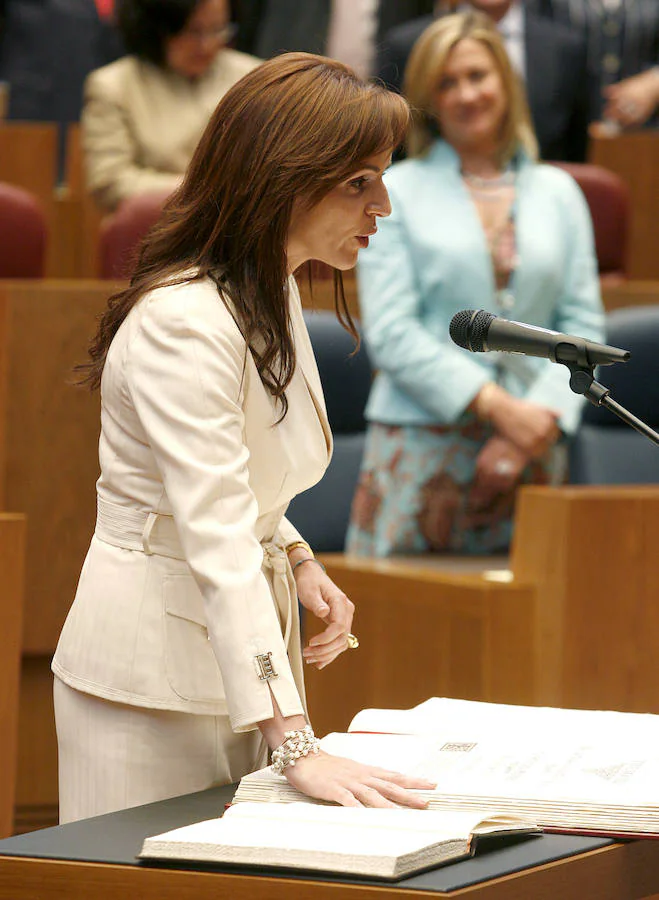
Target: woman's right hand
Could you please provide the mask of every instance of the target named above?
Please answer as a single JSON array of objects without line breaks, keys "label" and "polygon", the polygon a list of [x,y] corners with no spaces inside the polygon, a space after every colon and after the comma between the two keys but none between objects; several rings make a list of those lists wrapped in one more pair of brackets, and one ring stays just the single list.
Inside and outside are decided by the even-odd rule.
[{"label": "woman's right hand", "polygon": [[290,765],[285,769],[284,774],[291,785],[301,792],[313,798],[337,803],[344,806],[359,807],[388,807],[403,806],[422,809],[427,807],[427,800],[414,793],[415,790],[433,790],[437,785],[424,779],[409,776],[362,764],[352,760],[321,752],[297,759],[294,766]]},{"label": "woman's right hand", "polygon": [[[552,445],[558,440],[560,433],[557,421],[557,415],[550,409],[523,399],[514,397],[498,385],[488,384],[486,417],[498,433],[512,442],[530,459],[536,459],[544,456]],[[478,414],[478,397],[473,406]]]}]

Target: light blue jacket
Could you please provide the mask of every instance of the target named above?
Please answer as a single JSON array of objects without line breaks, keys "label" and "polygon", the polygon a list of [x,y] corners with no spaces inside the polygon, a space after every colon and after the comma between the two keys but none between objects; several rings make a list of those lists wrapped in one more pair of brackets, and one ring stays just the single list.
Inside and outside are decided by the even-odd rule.
[{"label": "light blue jacket", "polygon": [[[437,140],[426,157],[396,163],[385,176],[393,210],[391,216],[381,221],[368,249],[361,251],[358,269],[358,283],[362,322],[368,351],[378,372],[367,406],[367,419],[388,424],[449,424],[456,421],[486,382],[497,379],[497,363],[506,367],[498,382],[513,394],[559,411],[562,431],[572,434],[578,425],[582,399],[570,391],[568,370],[547,360],[500,353],[471,353],[451,343],[448,326],[454,314],[463,309],[485,309],[502,316],[495,300],[494,274],[486,241],[476,209],[461,179],[458,156],[447,143]],[[591,219],[585,199],[573,179],[557,167],[534,164],[523,156],[518,162],[515,220],[519,261],[511,286],[516,300],[508,318],[598,341],[604,341],[604,319],[598,280]]]}]

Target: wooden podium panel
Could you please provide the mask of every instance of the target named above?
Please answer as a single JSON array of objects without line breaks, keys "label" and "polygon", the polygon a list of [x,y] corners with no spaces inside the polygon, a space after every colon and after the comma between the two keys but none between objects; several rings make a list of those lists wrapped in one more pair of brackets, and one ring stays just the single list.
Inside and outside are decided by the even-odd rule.
[{"label": "wooden podium panel", "polygon": [[493,582],[489,573],[456,574],[422,559],[379,561],[330,555],[322,556],[331,576],[357,605],[354,628],[362,643],[357,651],[348,651],[321,673],[307,666],[308,702],[317,731],[344,730],[353,714],[364,706],[409,707],[434,695],[499,702],[659,713],[659,568],[655,562],[659,545],[659,486],[625,487],[523,488],[519,493],[509,582]]},{"label": "wooden podium panel", "polygon": [[516,579],[534,581],[537,601],[535,682],[537,702],[552,705],[581,707],[608,707],[620,710],[659,713],[659,568],[656,563],[659,544],[659,486],[617,487],[527,488],[519,493],[511,565]]},{"label": "wooden podium panel", "polygon": [[[629,280],[613,285],[603,282],[602,287],[603,304],[606,311],[628,306],[659,304],[659,273],[657,273],[654,280]],[[303,306],[307,309],[324,310],[334,312],[334,289],[332,280],[315,280],[311,292],[307,281],[300,276],[299,283]],[[356,277],[354,271],[344,272],[344,286],[349,309],[354,319],[359,319],[359,307]],[[656,217],[659,224],[659,210]]]},{"label": "wooden podium panel", "polygon": [[73,595],[79,571],[93,528],[95,513],[94,485],[98,472],[99,401],[85,389],[74,386],[73,365],[86,359],[86,346],[94,330],[96,317],[104,307],[113,285],[96,282],[0,282],[0,302],[4,308],[0,345],[7,369],[6,410],[2,424],[4,465],[0,473],[0,496],[4,508],[23,512],[28,516],[26,604],[24,652],[41,653],[52,651]]},{"label": "wooden podium panel", "polygon": [[650,305],[659,304],[659,280],[653,281],[629,281],[613,286],[602,286],[602,299],[605,310],[609,311],[623,307]]},{"label": "wooden podium panel", "polygon": [[615,172],[626,182],[630,190],[631,208],[631,223],[629,245],[629,277],[633,279],[659,279],[659,256],[656,245],[657,224],[659,220],[659,133],[649,130],[626,134],[611,138],[603,137],[593,137],[590,142],[589,161]]},{"label": "wooden podium panel", "polygon": [[24,582],[25,538],[25,517],[16,514],[0,513],[0,633],[2,637],[2,653],[0,657],[0,728],[2,732],[0,743],[0,827],[0,837],[10,836],[13,832],[14,810],[16,782],[20,661]]},{"label": "wooden podium panel", "polygon": [[87,343],[94,330],[96,320],[113,288],[113,283],[75,281],[47,282],[0,282],[0,374],[0,461],[0,507],[27,515],[25,605],[22,651],[20,721],[16,827],[21,830],[57,822],[56,752],[50,662],[64,618],[73,599],[78,576],[94,526],[95,510],[95,483],[98,473],[99,400],[85,389],[72,386],[74,364],[85,359]]},{"label": "wooden podium panel", "polygon": [[[457,574],[431,568],[422,561],[377,561],[326,554],[322,558],[332,579],[353,599],[357,608],[353,629],[360,639],[360,649],[346,652],[330,666],[321,671],[309,666],[305,669],[310,716],[317,732],[345,731],[353,714],[365,707],[410,707],[433,696],[447,696],[525,704],[534,702],[534,644],[535,598],[533,584],[505,584],[479,574]],[[313,628],[312,617],[306,616],[306,630],[310,636]]]}]

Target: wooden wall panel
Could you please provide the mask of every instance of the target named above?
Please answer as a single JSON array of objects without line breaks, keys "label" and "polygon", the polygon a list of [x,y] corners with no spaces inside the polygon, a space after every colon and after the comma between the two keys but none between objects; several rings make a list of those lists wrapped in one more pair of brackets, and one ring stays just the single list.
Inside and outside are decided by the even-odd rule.
[{"label": "wooden wall panel", "polygon": [[[298,277],[298,282],[303,306],[308,309],[323,310],[335,312],[334,300],[334,280],[314,277],[311,290],[309,286],[308,277],[301,273]],[[353,318],[359,318],[359,310],[356,279],[354,269],[343,273],[344,287],[348,307]]]},{"label": "wooden wall panel", "polygon": [[57,127],[54,123],[10,121],[0,122],[0,180],[25,188],[38,198],[45,213],[48,230],[48,239],[46,251],[46,274],[52,277],[62,274],[61,263],[67,264],[61,257],[66,253],[66,244],[62,241],[56,206],[58,136]]},{"label": "wooden wall panel", "polygon": [[53,678],[50,668],[51,654],[23,656],[21,668],[20,699],[18,721],[18,740],[19,754],[16,769],[16,792],[14,818],[14,833],[20,833],[58,824],[58,798],[57,747],[53,703]]},{"label": "wooden wall panel", "polygon": [[654,281],[629,281],[613,287],[604,287],[602,293],[604,307],[608,311],[622,307],[650,305],[659,304],[659,280]]},{"label": "wooden wall panel", "polygon": [[52,206],[57,174],[57,126],[52,123],[5,121],[0,123],[0,180],[25,188],[37,197],[48,212]]},{"label": "wooden wall panel", "polygon": [[656,248],[656,231],[659,218],[659,134],[655,131],[640,131],[612,138],[596,137],[591,140],[590,161],[613,171],[621,177],[630,188],[631,200],[631,215],[629,249],[629,278],[634,279],[659,279],[659,255]]},{"label": "wooden wall panel", "polygon": [[19,683],[24,587],[25,539],[25,517],[16,514],[0,513],[0,633],[2,637],[2,653],[0,657],[0,727],[2,736],[0,746],[0,837],[10,836],[13,830],[14,806],[16,791],[18,710],[19,706]]},{"label": "wooden wall panel", "polygon": [[6,509],[5,500],[7,445],[7,416],[8,394],[8,368],[9,364],[8,345],[8,318],[9,304],[7,296],[0,291],[0,510]]}]

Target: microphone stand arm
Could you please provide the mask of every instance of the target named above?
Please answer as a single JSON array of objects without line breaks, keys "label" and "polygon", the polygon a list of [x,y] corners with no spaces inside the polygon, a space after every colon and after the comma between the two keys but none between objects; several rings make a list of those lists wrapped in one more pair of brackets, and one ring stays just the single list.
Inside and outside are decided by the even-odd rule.
[{"label": "microphone stand arm", "polygon": [[571,371],[569,384],[572,391],[583,396],[595,406],[606,408],[637,431],[645,436],[655,444],[659,446],[659,434],[611,398],[610,390],[594,379],[594,366],[589,363],[587,359],[575,361],[560,361]]}]

